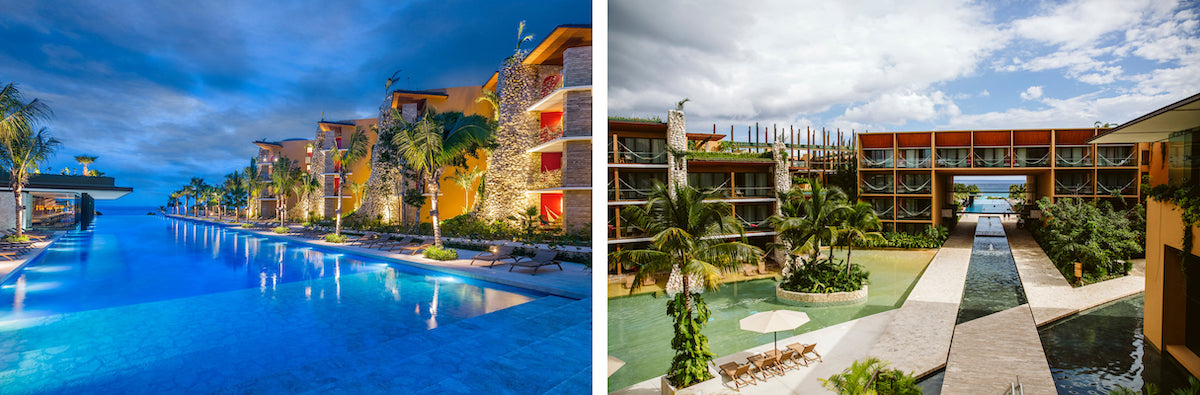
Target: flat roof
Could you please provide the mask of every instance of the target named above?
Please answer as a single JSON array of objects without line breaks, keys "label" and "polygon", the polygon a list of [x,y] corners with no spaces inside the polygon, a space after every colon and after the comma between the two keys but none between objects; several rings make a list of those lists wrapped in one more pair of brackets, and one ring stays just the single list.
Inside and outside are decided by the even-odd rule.
[{"label": "flat roof", "polygon": [[1087,142],[1096,144],[1115,143],[1155,142],[1167,140],[1171,133],[1194,128],[1200,126],[1200,93],[1198,93],[1125,123],[1092,138]]}]

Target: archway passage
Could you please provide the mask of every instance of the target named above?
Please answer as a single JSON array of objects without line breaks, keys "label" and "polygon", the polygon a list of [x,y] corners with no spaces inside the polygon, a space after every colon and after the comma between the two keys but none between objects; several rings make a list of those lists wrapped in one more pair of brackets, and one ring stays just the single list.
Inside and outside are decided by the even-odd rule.
[{"label": "archway passage", "polygon": [[[965,213],[998,214],[1007,214],[1015,212],[1009,199],[1013,192],[1026,190],[1027,176],[953,176],[954,201],[960,204],[961,211]],[[1022,195],[1019,199],[1025,199]]]}]

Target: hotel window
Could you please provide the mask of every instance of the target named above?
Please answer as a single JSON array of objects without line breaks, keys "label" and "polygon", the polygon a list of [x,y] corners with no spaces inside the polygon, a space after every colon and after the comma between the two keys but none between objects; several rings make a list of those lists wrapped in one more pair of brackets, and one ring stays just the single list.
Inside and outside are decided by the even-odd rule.
[{"label": "hotel window", "polygon": [[893,153],[891,149],[880,149],[878,150],[864,150],[863,155],[863,167],[872,168],[889,168],[893,166]]},{"label": "hotel window", "polygon": [[951,148],[945,149],[939,148],[937,151],[937,167],[967,167],[969,163],[969,149],[963,148]]},{"label": "hotel window", "polygon": [[862,188],[865,193],[893,193],[892,176],[889,174],[872,174],[870,175],[864,175]]},{"label": "hotel window", "polygon": [[622,172],[620,175],[620,183],[614,192],[619,192],[620,195],[616,197],[616,200],[642,200],[647,198],[655,182],[666,183],[666,174],[659,172]]},{"label": "hotel window", "polygon": [[1092,182],[1089,174],[1080,172],[1056,172],[1055,177],[1055,190],[1056,194],[1065,195],[1088,195],[1092,194]]},{"label": "hotel window", "polygon": [[1090,154],[1090,147],[1086,146],[1077,146],[1075,147],[1060,147],[1056,148],[1057,152],[1056,165],[1062,167],[1079,167],[1091,165]]},{"label": "hotel window", "polygon": [[921,168],[930,167],[930,149],[901,149],[901,159],[899,167],[910,168]]},{"label": "hotel window", "polygon": [[1169,138],[1168,143],[1168,183],[1177,186],[1196,183],[1200,178],[1200,128],[1172,133]]},{"label": "hotel window", "polygon": [[751,231],[768,227],[766,221],[770,216],[774,214],[774,204],[739,204],[734,207],[735,216],[747,231]]},{"label": "hotel window", "polygon": [[770,197],[774,195],[770,180],[769,174],[765,173],[737,173],[736,178],[737,196],[742,197]]},{"label": "hotel window", "polygon": [[897,188],[897,192],[902,193],[911,193],[915,194],[922,193],[929,193],[931,190],[932,178],[927,174],[905,174],[901,176],[901,181]]},{"label": "hotel window", "polygon": [[1098,166],[1126,166],[1134,164],[1134,159],[1135,151],[1132,146],[1097,146],[1097,162]]},{"label": "hotel window", "polygon": [[1035,147],[1031,148],[1016,148],[1015,151],[1014,165],[1018,167],[1044,167],[1048,165],[1049,157],[1049,149],[1045,147]]},{"label": "hotel window", "polygon": [[688,173],[688,184],[700,191],[705,193],[714,192],[713,198],[724,197],[730,197],[730,192],[729,173],[715,173],[708,172],[704,173]]},{"label": "hotel window", "polygon": [[1007,166],[1008,159],[1007,156],[1007,148],[976,148],[975,153],[976,167],[1003,167]]}]

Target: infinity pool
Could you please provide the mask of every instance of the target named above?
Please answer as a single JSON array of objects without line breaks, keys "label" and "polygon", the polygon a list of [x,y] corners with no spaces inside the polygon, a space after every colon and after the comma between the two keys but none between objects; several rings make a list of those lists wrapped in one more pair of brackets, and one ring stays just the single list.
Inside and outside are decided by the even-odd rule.
[{"label": "infinity pool", "polygon": [[[283,242],[200,223],[149,216],[110,215],[98,218],[93,230],[73,231],[41,257],[0,285],[0,388],[6,393],[300,392],[305,391],[443,393],[447,392],[532,393],[586,391],[590,383],[590,300],[574,300]],[[561,369],[535,369],[532,376],[503,380],[480,380],[531,364],[539,368],[551,357]]]},{"label": "infinity pool", "polygon": [[[719,356],[737,352],[772,341],[773,335],[740,330],[737,321],[756,312],[783,309],[804,311],[812,320],[793,331],[779,332],[779,339],[804,333],[899,307],[937,251],[911,250],[856,250],[852,252],[855,263],[863,265],[870,273],[869,295],[866,302],[845,306],[803,308],[778,303],[775,296],[776,280],[767,279],[725,284],[717,292],[704,292],[704,299],[712,312],[712,318],[703,331],[708,338],[711,350]],[[671,347],[672,323],[666,312],[667,298],[661,295],[644,294],[608,299],[608,319],[609,354],[628,363],[609,378],[608,391],[614,391],[665,374],[670,365],[673,354]],[[836,249],[833,254],[844,259],[845,250]]]}]

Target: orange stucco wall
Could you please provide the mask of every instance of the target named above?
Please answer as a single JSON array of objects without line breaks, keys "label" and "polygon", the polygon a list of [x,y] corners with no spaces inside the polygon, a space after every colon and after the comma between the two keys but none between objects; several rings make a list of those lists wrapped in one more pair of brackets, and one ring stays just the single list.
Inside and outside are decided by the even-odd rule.
[{"label": "orange stucco wall", "polygon": [[[444,172],[441,184],[441,195],[438,201],[439,205],[439,220],[445,220],[467,212],[466,208],[468,192],[448,178],[458,175],[460,168],[450,167]],[[468,156],[467,163],[468,169],[478,169],[486,172],[488,155],[485,150],[477,151],[478,158]],[[431,205],[427,199],[427,204],[420,209],[421,222],[429,222]],[[470,194],[470,205],[478,205],[482,196]],[[469,191],[476,191],[479,185],[479,181],[475,181]]]}]

